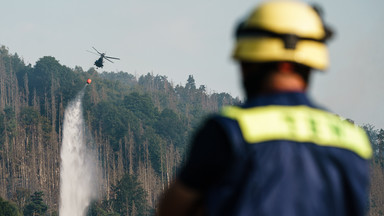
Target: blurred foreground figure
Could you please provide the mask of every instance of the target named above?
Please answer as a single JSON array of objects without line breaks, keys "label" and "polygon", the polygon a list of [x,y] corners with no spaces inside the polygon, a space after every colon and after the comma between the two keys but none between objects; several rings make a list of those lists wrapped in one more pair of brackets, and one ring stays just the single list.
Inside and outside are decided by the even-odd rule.
[{"label": "blurred foreground figure", "polygon": [[329,63],[326,42],[333,33],[324,23],[318,9],[303,3],[290,1],[269,1],[263,3],[253,11],[247,19],[239,25],[236,31],[237,43],[232,57],[239,62],[243,84],[248,100],[241,106],[226,107],[218,114],[207,119],[195,136],[188,159],[175,180],[161,198],[158,214],[166,216],[179,215],[216,215],[309,216],[363,216],[367,208],[369,180],[369,162],[372,152],[368,138],[362,129],[316,106],[308,97],[306,93],[309,83],[310,74],[313,69],[323,71],[327,69]]}]

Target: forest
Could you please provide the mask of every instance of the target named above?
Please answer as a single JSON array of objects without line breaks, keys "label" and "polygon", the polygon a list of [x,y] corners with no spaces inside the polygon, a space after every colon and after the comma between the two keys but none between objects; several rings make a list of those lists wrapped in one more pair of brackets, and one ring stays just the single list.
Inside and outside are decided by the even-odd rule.
[{"label": "forest", "polygon": [[[86,71],[80,67],[70,68],[60,64],[53,56],[42,57],[33,65],[26,65],[18,55],[10,53],[4,45],[0,49],[0,215],[58,215],[60,186],[60,149],[63,132],[63,119],[66,106],[86,84],[88,78],[92,79],[92,84],[86,87],[83,103],[84,116],[87,130],[92,137],[91,148],[95,150],[101,172],[98,178],[100,182],[98,199],[94,200],[89,207],[88,215],[153,215],[160,193],[173,179],[188,150],[188,142],[203,118],[226,105],[238,104],[242,101],[226,93],[208,92],[205,85],[196,86],[193,75],[186,76],[186,85],[174,84],[167,77],[150,73],[138,77],[126,72],[99,72],[92,68]],[[369,204],[369,215],[384,215],[384,159],[384,130],[375,128],[372,124],[360,125],[368,134],[374,149],[374,157],[371,163],[371,186]]]},{"label": "forest", "polygon": [[72,69],[60,64],[54,57],[47,56],[39,59],[34,66],[25,64],[17,54],[12,54],[3,45],[0,49],[0,190],[1,202],[23,214],[28,216],[32,205],[39,215],[58,215],[60,176],[60,148],[62,137],[63,117],[66,106],[86,84],[88,78],[92,79],[92,85],[87,86],[83,101],[84,116],[87,128],[92,137],[92,147],[97,153],[99,166],[102,171],[100,177],[99,199],[91,204],[89,215],[149,215],[153,213],[159,193],[169,184],[175,174],[187,149],[187,143],[202,117],[218,110],[221,106],[241,102],[227,93],[208,93],[205,86],[196,86],[193,76],[186,77],[186,85],[175,85],[166,77],[149,73],[139,77],[123,72],[116,73],[98,72],[93,68],[86,71],[79,67]]}]

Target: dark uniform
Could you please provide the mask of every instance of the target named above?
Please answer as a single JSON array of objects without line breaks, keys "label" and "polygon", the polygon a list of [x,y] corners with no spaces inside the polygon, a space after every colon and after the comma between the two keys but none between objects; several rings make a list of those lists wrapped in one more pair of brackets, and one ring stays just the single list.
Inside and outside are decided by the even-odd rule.
[{"label": "dark uniform", "polygon": [[314,216],[318,215],[327,216],[343,216],[364,215],[368,201],[367,192],[369,185],[369,162],[372,152],[370,144],[363,130],[347,121],[314,106],[304,93],[278,93],[259,97],[249,101],[241,107],[230,107],[224,108],[220,115],[214,116],[207,121],[195,137],[188,160],[178,177],[183,184],[203,193],[203,205],[207,215],[229,215]]}]

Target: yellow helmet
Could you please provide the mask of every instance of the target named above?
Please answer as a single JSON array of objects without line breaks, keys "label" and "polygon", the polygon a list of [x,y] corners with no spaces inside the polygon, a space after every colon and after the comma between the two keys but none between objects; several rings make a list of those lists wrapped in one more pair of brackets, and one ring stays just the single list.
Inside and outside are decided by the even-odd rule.
[{"label": "yellow helmet", "polygon": [[233,55],[234,59],[241,61],[260,62],[287,61],[299,63],[315,69],[324,70],[328,67],[329,63],[328,51],[325,42],[332,35],[332,31],[324,25],[318,9],[303,3],[294,1],[269,1],[262,4],[254,10],[248,18],[238,26],[236,33],[237,43]]}]

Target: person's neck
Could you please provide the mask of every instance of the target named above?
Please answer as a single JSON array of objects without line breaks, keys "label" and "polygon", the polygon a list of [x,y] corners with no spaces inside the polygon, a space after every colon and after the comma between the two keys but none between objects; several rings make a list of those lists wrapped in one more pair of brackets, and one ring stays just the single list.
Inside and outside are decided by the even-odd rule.
[{"label": "person's neck", "polygon": [[307,83],[302,79],[302,77],[295,73],[285,72],[277,72],[272,75],[268,80],[265,86],[264,91],[265,92],[302,92],[306,91],[307,87]]},{"label": "person's neck", "polygon": [[295,73],[283,73],[277,72],[272,75],[268,78],[267,79],[263,86],[256,92],[246,92],[247,94],[247,98],[251,98],[269,94],[285,93],[290,92],[306,92],[307,88],[307,84],[302,78],[302,77]]}]

